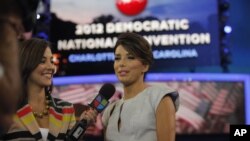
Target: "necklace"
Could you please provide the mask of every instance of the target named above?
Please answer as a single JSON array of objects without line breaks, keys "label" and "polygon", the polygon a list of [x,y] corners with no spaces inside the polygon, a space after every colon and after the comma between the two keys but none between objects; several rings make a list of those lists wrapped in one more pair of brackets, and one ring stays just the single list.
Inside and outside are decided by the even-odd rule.
[{"label": "necklace", "polygon": [[42,112],[36,112],[32,110],[33,114],[36,118],[43,118],[43,117],[48,115],[49,107],[49,103],[48,96],[46,96],[45,105],[45,110],[44,108]]}]

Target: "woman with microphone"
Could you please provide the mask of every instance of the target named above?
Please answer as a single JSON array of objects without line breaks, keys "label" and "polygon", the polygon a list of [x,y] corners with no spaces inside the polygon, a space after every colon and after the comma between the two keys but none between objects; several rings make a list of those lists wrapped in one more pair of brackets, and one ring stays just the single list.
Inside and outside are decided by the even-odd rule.
[{"label": "woman with microphone", "polygon": [[[75,124],[76,122],[74,109],[72,104],[62,100],[52,97],[51,94],[53,85],[52,82],[53,76],[55,72],[55,67],[53,63],[53,58],[51,50],[51,44],[43,39],[33,38],[22,43],[19,51],[20,59],[22,82],[23,86],[24,94],[22,101],[14,117],[14,122],[11,126],[7,134],[2,138],[5,140],[30,140],[43,141],[51,140],[49,141],[58,140],[65,140],[66,135]],[[85,119],[94,122],[97,115],[97,113],[95,110],[89,109],[88,111],[82,114],[81,119]]]}]

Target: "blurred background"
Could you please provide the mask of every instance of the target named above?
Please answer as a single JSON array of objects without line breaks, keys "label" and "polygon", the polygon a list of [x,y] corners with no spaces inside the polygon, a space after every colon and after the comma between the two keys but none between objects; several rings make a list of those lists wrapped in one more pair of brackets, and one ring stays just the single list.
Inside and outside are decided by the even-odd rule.
[{"label": "blurred background", "polygon": [[[111,101],[115,101],[123,96],[123,91],[113,72],[113,49],[116,38],[121,32],[135,32],[144,36],[152,45],[155,61],[150,71],[146,77],[148,83],[154,85],[166,85],[178,90],[180,94],[181,105],[177,115],[176,123],[177,127],[177,141],[193,141],[204,140],[225,141],[229,140],[229,130],[230,124],[250,124],[250,107],[248,99],[250,99],[250,39],[250,18],[249,14],[250,0],[204,0],[200,1],[194,0],[107,0],[103,1],[95,0],[41,0],[37,12],[37,22],[31,36],[45,39],[52,42],[55,62],[57,69],[54,80],[55,87],[53,95],[75,104],[77,117],[97,93],[103,83],[113,83],[117,90]],[[100,122],[101,114],[96,124],[87,131],[85,137],[91,140],[102,140],[102,126]]]}]

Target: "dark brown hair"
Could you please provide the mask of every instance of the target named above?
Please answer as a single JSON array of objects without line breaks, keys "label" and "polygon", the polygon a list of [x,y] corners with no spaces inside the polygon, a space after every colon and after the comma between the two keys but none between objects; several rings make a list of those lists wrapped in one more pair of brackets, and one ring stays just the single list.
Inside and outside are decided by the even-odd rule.
[{"label": "dark brown hair", "polygon": [[[19,54],[20,60],[20,64],[22,80],[23,85],[24,89],[24,99],[27,98],[27,86],[28,78],[29,78],[31,74],[40,63],[43,57],[45,51],[47,47],[51,48],[51,44],[47,41],[42,39],[34,38],[27,40],[22,42],[20,45]],[[52,90],[52,85],[46,88],[45,89],[46,94],[50,94]]]},{"label": "dark brown hair", "polygon": [[120,45],[122,45],[125,49],[125,50],[134,55],[140,59],[144,65],[148,65],[151,66],[153,62],[153,56],[151,47],[147,40],[142,36],[138,34],[134,33],[124,33],[120,34],[114,48],[114,51],[116,51],[116,48]]}]

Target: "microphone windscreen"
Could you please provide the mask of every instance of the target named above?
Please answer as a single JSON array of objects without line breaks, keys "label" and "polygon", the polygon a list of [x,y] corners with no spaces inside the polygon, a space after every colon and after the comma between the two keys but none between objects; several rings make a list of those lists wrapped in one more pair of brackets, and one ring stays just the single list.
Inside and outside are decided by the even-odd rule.
[{"label": "microphone windscreen", "polygon": [[106,98],[104,99],[108,99],[107,100],[111,98],[115,92],[116,91],[114,85],[113,85],[109,83],[105,83],[101,88],[99,91],[99,95],[100,94]]}]

